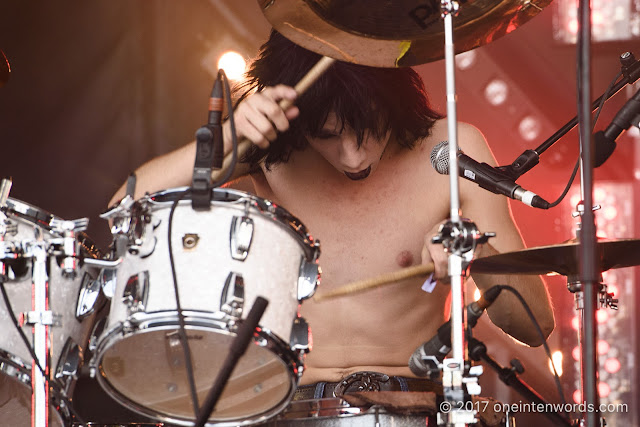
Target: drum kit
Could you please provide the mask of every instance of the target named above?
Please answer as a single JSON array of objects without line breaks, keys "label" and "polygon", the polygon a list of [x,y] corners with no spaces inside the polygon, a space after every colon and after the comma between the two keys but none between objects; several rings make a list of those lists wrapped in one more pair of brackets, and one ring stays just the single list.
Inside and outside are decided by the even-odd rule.
[{"label": "drum kit", "polygon": [[[84,232],[88,219],[68,221],[9,196],[11,181],[3,180],[0,189],[0,287],[2,292],[0,342],[0,417],[3,425],[62,426],[81,422],[70,400],[81,368],[87,366],[103,389],[120,404],[156,422],[187,426],[195,424],[194,409],[228,367],[225,361],[248,318],[247,311],[260,299],[256,287],[273,302],[251,329],[251,343],[239,356],[209,417],[204,418],[206,425],[239,426],[261,424],[283,413],[290,404],[305,367],[303,358],[310,349],[310,327],[300,315],[300,305],[314,294],[320,279],[320,242],[314,239],[301,221],[280,206],[250,194],[229,189],[211,188],[209,209],[193,209],[183,189],[169,189],[134,200],[130,193],[101,216],[110,222],[113,242],[108,253],[100,252]],[[395,67],[421,64],[450,54],[449,38],[455,35],[457,53],[486,44],[524,24],[550,2],[513,1],[453,3],[441,10],[440,4],[406,0],[392,2],[259,0],[265,16],[276,29],[300,45],[328,57],[373,66]],[[505,274],[559,274],[574,278],[579,272],[578,243],[564,243],[473,260],[470,271]],[[619,240],[598,243],[599,270],[640,265],[640,240]],[[434,266],[421,267],[346,287],[332,295],[318,295],[330,299],[432,271]],[[334,60],[327,58],[295,88],[301,93]],[[442,31],[441,14],[455,18],[453,29]],[[3,56],[0,78],[1,85],[9,78],[9,64]],[[190,291],[178,293],[178,281]],[[610,306],[616,303],[609,294],[605,294]],[[461,418],[446,424],[461,425]],[[240,144],[240,153],[249,144]]]}]

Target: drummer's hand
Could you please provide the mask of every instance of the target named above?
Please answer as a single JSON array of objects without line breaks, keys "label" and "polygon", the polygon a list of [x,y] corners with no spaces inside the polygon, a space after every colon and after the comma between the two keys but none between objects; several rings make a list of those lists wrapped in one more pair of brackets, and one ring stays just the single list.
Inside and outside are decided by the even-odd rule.
[{"label": "drummer's hand", "polygon": [[[236,132],[238,139],[246,138],[254,144],[263,149],[267,149],[270,143],[276,139],[279,132],[285,132],[289,127],[289,121],[293,119],[299,115],[299,109],[293,105],[285,111],[278,104],[281,100],[286,99],[292,101],[296,99],[297,95],[296,91],[291,87],[283,85],[278,85],[273,87],[268,87],[261,91],[250,95],[237,106],[234,113]],[[229,121],[224,125],[225,142],[231,145],[231,135]]]},{"label": "drummer's hand", "polygon": [[436,244],[431,242],[432,238],[437,235],[441,224],[439,223],[433,227],[430,231],[426,233],[422,253],[422,264],[425,265],[431,263],[433,263],[435,267],[434,278],[439,282],[445,284],[450,284],[450,278],[448,272],[448,257],[442,244]]}]

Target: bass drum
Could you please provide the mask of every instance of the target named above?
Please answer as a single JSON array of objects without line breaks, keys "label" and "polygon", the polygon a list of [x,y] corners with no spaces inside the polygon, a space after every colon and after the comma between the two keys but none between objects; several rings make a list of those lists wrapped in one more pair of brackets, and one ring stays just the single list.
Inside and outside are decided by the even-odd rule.
[{"label": "bass drum", "polygon": [[209,210],[194,210],[188,196],[177,204],[172,220],[171,242],[173,258],[169,254],[168,233],[172,203],[186,193],[182,190],[170,190],[148,196],[134,202],[126,199],[102,217],[112,220],[115,246],[124,237],[127,247],[110,288],[113,296],[105,332],[100,336],[92,363],[99,373],[97,379],[109,394],[128,408],[148,417],[173,424],[192,425],[195,418],[188,377],[185,350],[179,337],[179,321],[171,263],[173,259],[190,352],[198,401],[202,405],[227,356],[238,325],[259,295],[270,302],[260,322],[260,327],[246,353],[239,361],[209,421],[218,425],[248,425],[264,421],[284,409],[292,397],[304,367],[303,358],[309,344],[309,328],[299,314],[300,302],[312,295],[319,279],[318,263],[319,245],[307,232],[303,224],[281,207],[243,192],[226,189],[214,189]]},{"label": "bass drum", "polygon": [[27,324],[16,326],[11,317],[20,318],[32,310],[32,296],[34,260],[30,248],[37,244],[47,249],[46,267],[49,293],[48,305],[53,317],[53,325],[49,327],[48,341],[50,345],[49,350],[50,390],[49,425],[60,426],[68,424],[71,414],[68,400],[71,396],[95,320],[95,315],[99,305],[105,301],[100,292],[100,285],[96,279],[99,273],[96,269],[82,264],[82,259],[99,257],[99,253],[87,235],[79,233],[75,239],[75,246],[78,256],[71,262],[78,263],[71,272],[64,269],[58,249],[62,243],[62,237],[51,224],[61,220],[46,212],[18,200],[8,199],[0,215],[1,280],[4,291],[0,296],[0,396],[0,418],[3,426],[31,426],[31,374],[33,359],[27,345],[20,335],[19,328],[32,343],[32,326]]}]

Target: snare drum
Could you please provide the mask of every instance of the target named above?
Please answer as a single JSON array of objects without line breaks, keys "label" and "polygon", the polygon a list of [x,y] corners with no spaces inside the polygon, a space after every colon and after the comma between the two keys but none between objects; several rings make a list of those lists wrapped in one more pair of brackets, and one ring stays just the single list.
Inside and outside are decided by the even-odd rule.
[{"label": "snare drum", "polygon": [[[194,210],[188,197],[178,203],[173,216],[171,242],[179,293],[193,365],[198,401],[202,404],[226,357],[238,326],[259,295],[270,302],[260,322],[258,333],[235,369],[209,421],[221,425],[248,425],[264,421],[282,411],[291,399],[304,368],[303,357],[309,346],[309,328],[299,314],[301,300],[311,297],[319,280],[319,242],[311,237],[303,224],[284,209],[266,200],[238,191],[227,189],[213,189],[210,210]],[[194,415],[185,363],[184,350],[178,337],[178,314],[168,246],[168,225],[172,203],[183,194],[183,190],[174,189],[147,196],[135,202],[126,198],[102,217],[111,219],[115,241],[126,235],[127,249],[111,283],[112,302],[105,331],[100,337],[92,365],[99,371],[98,380],[106,391],[128,408],[148,417],[173,424],[193,425]]]},{"label": "snare drum", "polygon": [[[34,260],[29,254],[31,245],[39,244],[47,249],[46,269],[48,276],[48,304],[52,317],[48,335],[49,348],[50,398],[49,425],[61,426],[70,420],[66,398],[72,395],[74,385],[95,320],[95,313],[100,302],[100,287],[96,280],[97,273],[95,269],[82,265],[82,258],[96,258],[100,255],[89,239],[81,233],[75,240],[75,250],[79,249],[79,257],[62,257],[58,248],[65,242],[51,224],[61,220],[48,213],[20,201],[9,199],[0,215],[0,270],[10,305],[16,318],[24,318],[25,313],[32,311],[32,293]],[[28,348],[10,317],[6,300],[0,294],[0,401],[0,419],[3,425],[24,426],[31,424],[31,372],[33,360]],[[33,342],[32,325],[23,324],[22,330],[29,341]],[[81,265],[77,266],[78,258]]]}]

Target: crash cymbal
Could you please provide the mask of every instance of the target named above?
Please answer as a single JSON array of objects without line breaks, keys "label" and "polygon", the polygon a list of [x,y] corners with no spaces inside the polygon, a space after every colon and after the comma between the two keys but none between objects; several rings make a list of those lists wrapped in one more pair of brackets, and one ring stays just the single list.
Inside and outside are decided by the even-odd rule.
[{"label": "crash cymbal", "polygon": [[[440,0],[257,0],[264,14],[274,28],[297,44],[310,50],[339,60],[372,66],[385,67],[413,66],[444,58],[444,22],[441,17]],[[472,0],[461,1],[458,15],[453,18],[455,47],[457,54],[491,42],[521,26],[547,6],[552,0]]]},{"label": "crash cymbal", "polygon": [[10,66],[8,61],[2,50],[0,50],[0,88],[4,86],[4,84],[6,84],[9,79],[10,75]]},{"label": "crash cymbal", "polygon": [[[491,256],[474,260],[471,266],[472,273],[512,274],[533,274],[537,275],[556,274],[567,276],[579,274],[579,243],[574,242],[533,248]],[[601,271],[606,271],[610,269],[640,265],[640,239],[624,239],[622,240],[602,240],[597,242],[598,256]]]}]

